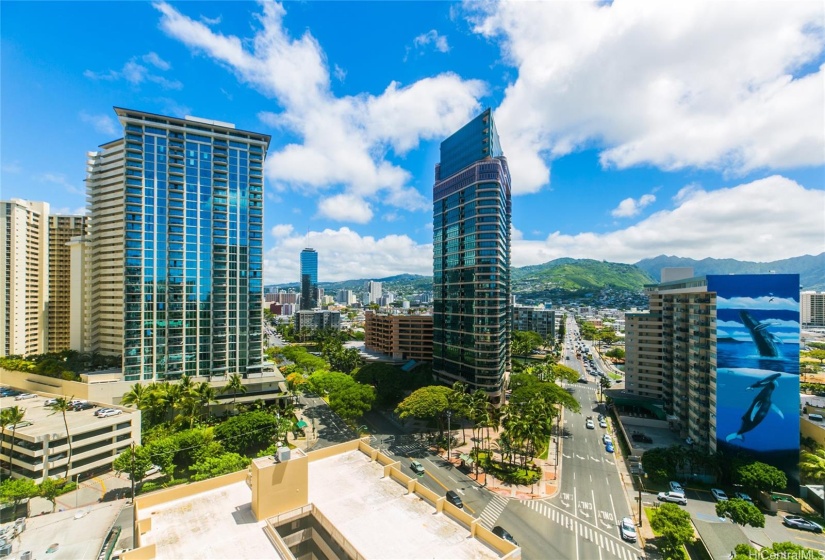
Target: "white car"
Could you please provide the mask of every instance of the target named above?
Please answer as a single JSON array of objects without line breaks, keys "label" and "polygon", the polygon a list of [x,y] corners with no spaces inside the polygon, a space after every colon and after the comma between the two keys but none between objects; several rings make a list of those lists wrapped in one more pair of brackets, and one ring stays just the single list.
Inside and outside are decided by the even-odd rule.
[{"label": "white car", "polygon": [[710,491],[714,498],[717,502],[727,501],[729,499],[728,498],[724,491],[720,489],[715,488],[711,488],[711,490]]},{"label": "white car", "polygon": [[662,501],[676,503],[682,505],[687,505],[687,500],[684,493],[680,492],[671,491],[669,492],[660,492],[657,497],[658,501]]},{"label": "white car", "polygon": [[100,418],[102,418],[114,416],[122,414],[122,410],[116,409],[109,409],[98,413],[97,416]]},{"label": "white car", "polygon": [[24,394],[17,395],[14,400],[25,400],[30,399],[37,398],[37,394],[27,393],[22,393]]},{"label": "white car", "polygon": [[45,401],[44,402],[42,406],[47,407],[53,406],[58,403],[56,398],[50,398]]},{"label": "white car", "polygon": [[595,429],[595,424],[594,426],[593,420],[588,418],[586,421],[586,428],[589,429]]},{"label": "white car", "polygon": [[747,494],[743,492],[734,492],[733,497],[738,499],[745,500],[744,501],[753,503],[752,498]]},{"label": "white car", "polygon": [[671,491],[685,492],[682,486],[679,482],[674,481],[670,481],[669,483],[669,487]]},{"label": "white car", "polygon": [[633,521],[630,517],[625,517],[621,520],[620,527],[620,531],[622,539],[631,542],[636,542],[637,538],[637,534],[635,525]]},{"label": "white car", "polygon": [[603,437],[603,444],[612,443],[612,437],[608,434],[604,434]]},{"label": "white car", "polygon": [[608,427],[606,421],[603,419],[599,421],[599,426],[602,428],[606,428]]}]

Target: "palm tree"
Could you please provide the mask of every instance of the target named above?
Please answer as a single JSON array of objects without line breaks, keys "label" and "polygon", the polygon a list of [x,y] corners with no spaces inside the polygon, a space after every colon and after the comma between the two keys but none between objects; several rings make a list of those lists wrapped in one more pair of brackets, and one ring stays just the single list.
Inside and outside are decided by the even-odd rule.
[{"label": "palm tree", "polygon": [[0,411],[0,425],[3,429],[3,434],[5,435],[6,426],[11,425],[11,446],[9,456],[9,470],[8,477],[11,478],[12,472],[13,454],[14,452],[16,425],[24,419],[26,409],[20,409],[17,405]]},{"label": "palm tree", "polygon": [[64,397],[59,397],[55,399],[55,403],[52,407],[53,411],[51,415],[62,413],[65,428],[67,436],[68,446],[68,459],[66,465],[66,473],[64,478],[68,479],[72,456],[72,438],[67,423],[66,412],[72,409],[71,402],[73,400],[73,396],[68,399]]},{"label": "palm tree", "polygon": [[133,406],[138,409],[142,409],[148,405],[150,391],[146,386],[136,382],[128,392],[124,394],[121,400],[121,404],[128,406]]},{"label": "palm tree", "polygon": [[195,393],[202,407],[205,406],[207,410],[207,418],[211,418],[211,410],[210,405],[217,402],[215,388],[208,382],[203,381],[196,386]]},{"label": "palm tree", "polygon": [[803,451],[800,456],[802,461],[799,464],[800,470],[805,477],[812,481],[822,484],[825,490],[825,448],[820,448],[813,452]]},{"label": "palm tree", "polygon": [[221,392],[224,393],[231,391],[233,396],[233,408],[235,408],[235,404],[237,395],[239,393],[243,394],[247,392],[247,387],[242,383],[242,379],[239,373],[235,373],[230,376],[228,383],[222,388]]}]

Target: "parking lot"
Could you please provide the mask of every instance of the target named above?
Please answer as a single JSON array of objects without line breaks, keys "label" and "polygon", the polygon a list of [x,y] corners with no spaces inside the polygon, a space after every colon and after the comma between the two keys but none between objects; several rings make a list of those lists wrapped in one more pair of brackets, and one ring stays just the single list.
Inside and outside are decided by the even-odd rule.
[{"label": "parking lot", "polygon": [[[825,535],[812,533],[784,526],[782,522],[785,512],[774,514],[761,509],[765,515],[765,528],[755,528],[747,526],[742,528],[745,534],[750,541],[761,546],[768,546],[772,543],[789,541],[802,546],[825,552]],[[687,506],[684,506],[693,518],[708,521],[719,521],[715,508],[716,503],[709,490],[696,488],[689,485],[685,487],[685,495],[688,500]],[[643,493],[643,502],[656,507],[662,502],[658,502],[656,493]]]}]

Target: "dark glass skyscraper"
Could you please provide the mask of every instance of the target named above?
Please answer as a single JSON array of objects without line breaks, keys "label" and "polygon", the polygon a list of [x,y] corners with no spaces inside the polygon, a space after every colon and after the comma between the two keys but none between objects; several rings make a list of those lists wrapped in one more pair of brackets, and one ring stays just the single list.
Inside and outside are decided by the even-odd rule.
[{"label": "dark glass skyscraper", "polygon": [[300,310],[310,310],[317,307],[318,281],[318,254],[313,248],[306,248],[301,252],[300,259],[301,289],[301,295]]},{"label": "dark glass skyscraper", "polygon": [[235,129],[233,124],[189,117],[181,119],[115,107],[125,137],[101,146],[101,151],[90,154],[87,184],[90,211],[92,305],[90,313],[92,347],[114,353],[122,348],[125,380],[177,378],[183,374],[203,376],[260,371],[262,364],[262,323],[263,166],[270,136]]},{"label": "dark glass skyscraper", "polygon": [[469,384],[469,390],[483,389],[495,403],[501,395],[504,376],[510,364],[511,314],[510,310],[511,198],[510,173],[500,145],[491,110],[487,110],[441,143],[440,162],[436,166],[433,194],[434,264],[433,371],[437,378],[448,384],[459,381]]}]

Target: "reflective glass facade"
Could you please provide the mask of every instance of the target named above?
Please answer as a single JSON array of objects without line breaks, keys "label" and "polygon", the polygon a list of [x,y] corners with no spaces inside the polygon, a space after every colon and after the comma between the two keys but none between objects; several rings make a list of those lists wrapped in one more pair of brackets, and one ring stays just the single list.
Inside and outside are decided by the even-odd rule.
[{"label": "reflective glass facade", "polygon": [[502,152],[491,113],[489,108],[441,144],[441,159],[436,168],[433,196],[434,260],[433,372],[444,383],[463,381],[471,390],[480,389],[486,391],[494,402],[500,397],[505,373],[509,368],[511,327],[510,294],[511,197],[509,168]]},{"label": "reflective glass facade", "polygon": [[301,295],[300,310],[312,310],[318,306],[317,298],[318,290],[318,254],[313,248],[306,248],[301,252],[300,259],[301,289]]},{"label": "reflective glass facade", "polygon": [[230,125],[197,119],[180,119],[115,108],[124,130],[123,170],[124,174],[124,309],[123,342],[124,371],[126,380],[176,378],[182,375],[244,374],[260,369],[262,360],[261,324],[262,304],[263,202],[263,164],[270,136],[237,130]]}]

